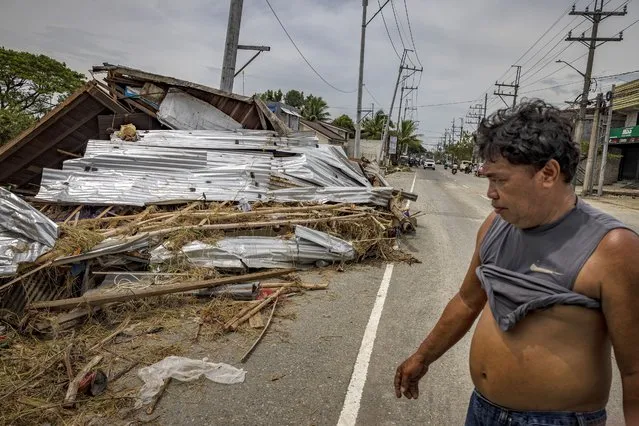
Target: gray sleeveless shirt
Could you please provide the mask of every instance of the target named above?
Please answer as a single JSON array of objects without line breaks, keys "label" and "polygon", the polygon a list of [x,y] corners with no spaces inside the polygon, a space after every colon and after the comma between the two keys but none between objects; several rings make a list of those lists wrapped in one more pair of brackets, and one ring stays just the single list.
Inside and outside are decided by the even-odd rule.
[{"label": "gray sleeveless shirt", "polygon": [[627,228],[623,223],[589,205],[579,198],[574,209],[556,222],[525,230],[514,227],[499,216],[495,219],[481,243],[480,250],[481,265],[477,268],[476,272],[483,288],[486,292],[491,309],[500,328],[506,332],[529,313],[536,310],[545,309],[557,304],[568,305],[575,305],[593,309],[600,309],[600,302],[572,291],[576,279],[583,266],[609,231],[618,228]]}]

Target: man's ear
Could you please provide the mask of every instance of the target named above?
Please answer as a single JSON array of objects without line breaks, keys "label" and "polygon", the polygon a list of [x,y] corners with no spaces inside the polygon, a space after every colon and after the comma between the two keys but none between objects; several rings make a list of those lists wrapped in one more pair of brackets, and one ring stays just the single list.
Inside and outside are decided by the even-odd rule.
[{"label": "man's ear", "polygon": [[554,185],[562,179],[561,174],[561,168],[559,163],[554,159],[552,159],[546,163],[546,164],[538,173],[541,179],[541,182],[544,187],[550,187]]}]

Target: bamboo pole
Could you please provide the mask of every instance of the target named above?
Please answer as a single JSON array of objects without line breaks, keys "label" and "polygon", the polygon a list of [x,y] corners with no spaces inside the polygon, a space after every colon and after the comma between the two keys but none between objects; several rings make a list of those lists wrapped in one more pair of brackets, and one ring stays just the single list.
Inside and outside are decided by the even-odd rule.
[{"label": "bamboo pole", "polygon": [[207,288],[271,278],[291,273],[297,270],[293,268],[240,275],[200,281],[158,286],[154,286],[147,288],[129,289],[125,292],[100,293],[86,294],[80,297],[50,301],[36,302],[28,306],[32,309],[44,309],[57,310],[70,309],[81,306],[99,306],[109,303],[127,301],[141,298],[154,297],[174,293],[185,292]]}]

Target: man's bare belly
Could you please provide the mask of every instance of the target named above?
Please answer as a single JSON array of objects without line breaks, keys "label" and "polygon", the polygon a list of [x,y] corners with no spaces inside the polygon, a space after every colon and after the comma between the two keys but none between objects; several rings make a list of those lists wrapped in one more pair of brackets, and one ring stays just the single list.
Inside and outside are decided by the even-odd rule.
[{"label": "man's bare belly", "polygon": [[487,304],[476,327],[472,341],[470,355],[470,368],[473,381],[478,391],[492,402],[514,410],[529,411],[595,411],[605,407],[608,400],[611,382],[611,358],[606,326],[601,312],[580,307],[558,306],[531,314],[507,332],[500,331]]}]

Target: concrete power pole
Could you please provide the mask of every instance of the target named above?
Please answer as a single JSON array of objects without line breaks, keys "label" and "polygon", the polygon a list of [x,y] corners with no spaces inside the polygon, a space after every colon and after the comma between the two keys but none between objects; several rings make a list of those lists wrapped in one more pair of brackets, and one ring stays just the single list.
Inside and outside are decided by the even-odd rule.
[{"label": "concrete power pole", "polygon": [[[357,109],[355,124],[355,139],[353,152],[354,158],[359,158],[361,155],[361,131],[362,109],[363,83],[365,50],[366,27],[382,10],[389,2],[390,0],[386,1],[371,18],[367,22],[367,12],[368,0],[362,0],[362,21],[360,47],[360,56],[358,80]],[[382,154],[383,146],[380,150],[380,155]],[[381,163],[381,157],[379,160]]]},{"label": "concrete power pole", "polygon": [[[502,83],[496,82],[495,86],[496,85],[498,89],[493,93],[499,96],[506,106],[509,107],[509,104],[504,100],[503,96],[512,97],[513,99],[512,107],[514,108],[516,104],[520,84],[521,70],[521,66],[517,65],[513,65],[512,67],[516,68],[516,76],[515,81],[511,84]],[[514,89],[514,93],[506,93],[501,90],[502,87],[508,87]]]},{"label": "concrete power pole", "polygon": [[357,101],[357,110],[355,126],[354,158],[360,158],[361,154],[360,142],[361,138],[362,103],[362,95],[364,66],[365,52],[365,48],[366,24],[368,0],[362,0],[362,22],[361,33],[360,54]]},{"label": "concrete power pole", "polygon": [[592,189],[593,177],[593,169],[595,161],[597,147],[597,143],[599,135],[600,119],[600,115],[603,104],[603,94],[599,93],[596,100],[596,104],[590,140],[587,161],[584,175],[582,195],[586,195],[590,193]]},{"label": "concrete power pole", "polygon": [[224,54],[220,87],[222,91],[232,93],[235,74],[235,70],[239,40],[243,4],[243,0],[231,0],[230,5]]},{"label": "concrete power pole", "polygon": [[599,24],[606,18],[612,16],[623,16],[627,14],[627,4],[622,11],[603,11],[604,0],[595,0],[594,10],[590,11],[588,7],[583,11],[575,11],[574,5],[569,15],[583,16],[588,19],[593,23],[592,29],[590,37],[585,37],[585,32],[579,37],[573,37],[570,31],[565,41],[578,41],[585,45],[589,48],[587,65],[584,77],[584,83],[580,103],[580,107],[575,127],[574,141],[579,145],[583,137],[584,127],[584,121],[588,104],[588,95],[590,88],[595,51],[597,47],[606,42],[611,41],[619,42],[623,40],[623,35],[621,32],[618,37],[598,37],[598,32]]},{"label": "concrete power pole", "polygon": [[404,49],[404,51],[401,59],[396,83],[394,90],[393,95],[382,138],[380,149],[380,162],[384,160],[386,156],[386,151],[387,141],[389,133],[390,127],[390,123],[395,102],[397,93],[401,80],[402,74],[404,70],[408,70],[416,72],[422,72],[423,68],[417,68],[405,65],[405,63],[409,49]]},{"label": "concrete power pole", "polygon": [[607,121],[606,126],[603,150],[602,155],[598,186],[598,196],[601,197],[603,193],[603,187],[605,180],[605,172],[607,159],[608,149],[610,138],[610,132],[612,123],[612,119],[614,102],[615,85],[612,85],[611,91],[607,95],[607,99],[609,100]]}]

